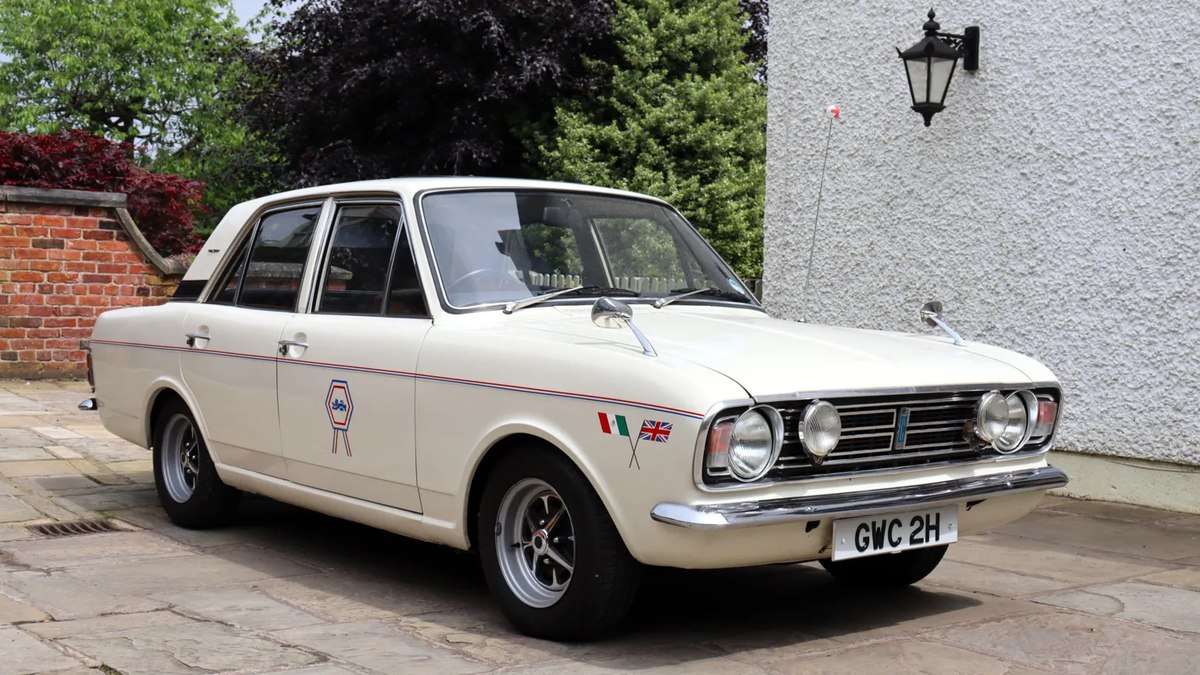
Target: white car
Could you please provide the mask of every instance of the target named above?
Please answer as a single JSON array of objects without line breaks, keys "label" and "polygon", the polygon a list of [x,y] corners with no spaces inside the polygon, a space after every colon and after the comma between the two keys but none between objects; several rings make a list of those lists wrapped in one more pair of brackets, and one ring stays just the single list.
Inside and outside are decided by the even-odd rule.
[{"label": "white car", "polygon": [[96,406],[107,429],[153,452],[157,491],[168,516],[185,527],[211,527],[230,517],[243,490],[427,541],[478,551],[489,585],[511,622],[526,634],[557,639],[584,639],[614,627],[632,603],[642,565],[719,568],[818,560],[844,583],[883,588],[912,584],[929,574],[958,537],[1015,520],[1068,478],[1045,462],[1061,404],[1060,386],[1048,368],[1016,353],[960,340],[930,305],[922,317],[946,331],[921,335],[850,329],[773,319],[699,234],[667,203],[642,195],[565,183],[479,178],[411,178],[352,183],[293,191],[239,204],[222,220],[167,305],[115,310],[100,316],[90,342]]}]

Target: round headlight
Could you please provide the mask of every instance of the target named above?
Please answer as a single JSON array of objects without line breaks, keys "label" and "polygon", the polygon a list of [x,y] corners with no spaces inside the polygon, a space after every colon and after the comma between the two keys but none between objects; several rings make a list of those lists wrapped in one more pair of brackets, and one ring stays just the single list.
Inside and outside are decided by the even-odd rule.
[{"label": "round headlight", "polygon": [[840,416],[836,408],[831,403],[818,400],[809,405],[805,413],[799,429],[802,445],[814,464],[819,465],[837,445],[842,429]]},{"label": "round headlight", "polygon": [[1036,414],[1036,399],[1030,391],[1017,391],[1004,399],[1006,410],[1006,424],[1002,433],[993,441],[993,445],[996,450],[1004,454],[1015,452],[1021,448],[1029,438],[1033,421]]},{"label": "round headlight", "polygon": [[728,463],[731,474],[736,478],[743,481],[752,481],[758,479],[769,470],[777,458],[782,442],[782,421],[778,412],[773,408],[765,406],[758,406],[744,412],[734,423],[730,436],[728,454]]},{"label": "round headlight", "polygon": [[1009,421],[1009,405],[1001,393],[997,391],[991,391],[982,396],[979,403],[975,428],[975,435],[987,443],[992,443],[1004,433]]}]

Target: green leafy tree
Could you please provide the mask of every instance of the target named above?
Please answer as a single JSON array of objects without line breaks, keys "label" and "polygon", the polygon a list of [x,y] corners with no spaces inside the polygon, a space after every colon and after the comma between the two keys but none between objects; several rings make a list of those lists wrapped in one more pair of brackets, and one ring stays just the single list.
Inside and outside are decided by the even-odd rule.
[{"label": "green leafy tree", "polygon": [[154,151],[182,146],[193,134],[201,116],[220,96],[220,75],[245,39],[229,0],[3,0],[0,4],[0,52],[11,58],[0,65],[0,124],[15,131],[52,132],[68,128],[84,129]]},{"label": "green leafy tree", "polygon": [[610,82],[597,93],[570,101],[556,107],[556,131],[533,138],[530,153],[550,177],[632,190],[660,196],[675,204],[745,277],[761,275],[763,202],[765,191],[765,143],[766,101],[764,84],[755,77],[756,62],[745,59],[746,20],[736,0],[620,0],[611,27],[619,55],[610,63],[592,61],[592,67],[607,73]]}]

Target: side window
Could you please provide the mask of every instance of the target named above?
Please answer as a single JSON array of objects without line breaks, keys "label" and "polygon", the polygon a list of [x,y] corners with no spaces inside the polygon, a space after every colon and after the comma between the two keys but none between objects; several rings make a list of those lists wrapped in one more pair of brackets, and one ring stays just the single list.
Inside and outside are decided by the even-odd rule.
[{"label": "side window", "polygon": [[[397,235],[401,226],[401,215],[398,205],[361,205],[342,205],[338,210],[322,276],[322,287],[317,308],[317,313],[331,313],[380,315],[383,311],[389,265]],[[411,268],[411,253],[408,262]]]},{"label": "side window", "polygon": [[276,212],[266,215],[259,224],[249,256],[238,301],[238,305],[257,308],[294,311],[315,224],[320,211],[319,205],[303,208]]},{"label": "side window", "polygon": [[390,316],[417,316],[424,317],[429,315],[424,296],[418,278],[411,247],[406,230],[402,229],[399,234],[392,266],[391,281],[389,285],[389,299],[386,313]]}]

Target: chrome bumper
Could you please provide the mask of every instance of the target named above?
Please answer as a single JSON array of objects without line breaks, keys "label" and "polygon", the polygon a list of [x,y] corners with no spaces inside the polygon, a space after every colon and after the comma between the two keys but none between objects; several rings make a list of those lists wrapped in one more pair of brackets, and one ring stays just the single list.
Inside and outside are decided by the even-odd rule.
[{"label": "chrome bumper", "polygon": [[1068,477],[1062,470],[1049,466],[1039,468],[911,486],[857,492],[745,502],[689,505],[663,502],[652,508],[651,517],[656,521],[677,526],[703,529],[758,526],[801,521],[862,516],[929,506],[934,506],[1056,488],[1067,485]]}]

